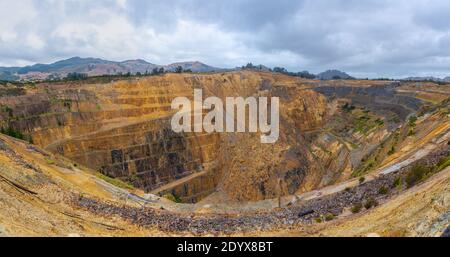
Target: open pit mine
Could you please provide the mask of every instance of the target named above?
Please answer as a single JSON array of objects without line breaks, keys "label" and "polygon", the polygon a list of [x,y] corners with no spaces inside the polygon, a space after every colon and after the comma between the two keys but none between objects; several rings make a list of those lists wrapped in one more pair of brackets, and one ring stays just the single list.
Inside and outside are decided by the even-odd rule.
[{"label": "open pit mine", "polygon": [[[23,83],[4,83],[0,85],[0,223],[0,236],[187,236],[191,235],[244,236],[441,236],[450,225],[450,85],[441,83],[371,80],[311,80],[270,72],[243,70],[230,72],[165,74],[157,76],[94,78],[78,81]],[[178,96],[193,99],[194,89],[201,89],[204,97],[216,96],[224,101],[226,97],[279,97],[279,139],[273,144],[262,144],[258,133],[239,133],[173,132],[170,121],[176,111],[171,108],[171,101]]]}]

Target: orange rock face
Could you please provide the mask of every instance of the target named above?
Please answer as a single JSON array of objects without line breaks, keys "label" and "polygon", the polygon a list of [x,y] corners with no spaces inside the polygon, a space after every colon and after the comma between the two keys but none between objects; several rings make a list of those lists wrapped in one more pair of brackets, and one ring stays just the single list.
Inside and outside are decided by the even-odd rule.
[{"label": "orange rock face", "polygon": [[[367,88],[372,86],[349,82],[351,91],[333,92],[337,82],[321,83],[273,73],[243,71],[211,74],[169,74],[104,82],[88,82],[42,83],[28,87],[17,95],[4,95],[0,97],[2,126],[9,127],[31,137],[34,144],[60,154],[76,162],[97,170],[109,176],[119,178],[147,191],[162,194],[170,191],[186,202],[195,202],[217,191],[224,193],[230,200],[260,200],[309,190],[332,183],[350,175],[358,162],[352,161],[350,142],[344,142],[338,138],[332,139],[323,130],[335,113],[339,113],[337,100],[332,95],[342,98],[358,95],[354,87]],[[170,120],[175,110],[170,109],[174,97],[185,96],[191,99],[195,88],[202,88],[204,97],[215,96],[224,99],[228,96],[274,96],[280,98],[280,139],[274,144],[261,144],[259,135],[247,133],[174,133],[171,129]],[[368,136],[374,142],[383,137],[385,132],[381,127]],[[389,82],[372,82],[374,87],[383,86]],[[355,134],[353,144],[361,137]]]}]

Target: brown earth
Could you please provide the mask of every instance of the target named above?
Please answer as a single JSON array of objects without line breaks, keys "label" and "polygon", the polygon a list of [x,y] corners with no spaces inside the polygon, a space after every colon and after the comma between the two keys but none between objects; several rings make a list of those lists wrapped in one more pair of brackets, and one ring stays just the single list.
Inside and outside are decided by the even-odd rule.
[{"label": "brown earth", "polygon": [[[167,235],[195,233],[189,226],[203,226],[203,215],[215,215],[211,233],[239,235],[234,225],[244,221],[245,235],[260,233],[282,235],[365,235],[372,232],[381,235],[437,235],[448,222],[448,205],[445,200],[432,214],[422,215],[416,210],[430,207],[428,200],[423,202],[416,196],[428,193],[440,199],[448,194],[448,168],[433,177],[423,185],[382,198],[382,204],[376,209],[356,215],[348,215],[348,209],[332,207],[341,201],[352,204],[341,192],[347,188],[374,191],[358,184],[358,177],[363,176],[375,185],[387,174],[409,168],[418,160],[428,160],[437,150],[442,152],[450,137],[449,102],[450,86],[425,83],[356,80],[336,81],[315,81],[266,72],[241,71],[209,74],[169,74],[106,82],[90,81],[17,85],[2,85],[0,89],[0,126],[25,136],[33,145],[0,134],[1,194],[0,233],[22,235]],[[274,144],[261,144],[259,135],[248,133],[175,133],[170,129],[171,102],[177,95],[192,98],[193,88],[203,88],[204,97],[215,95],[222,99],[228,96],[276,96],[280,98],[280,140]],[[130,220],[126,213],[144,205],[149,209],[141,215],[158,218],[156,226]],[[334,211],[339,221],[314,224],[314,218]],[[317,209],[314,215],[299,219],[296,215],[310,205]],[[185,203],[177,204],[158,196],[169,193]],[[178,213],[184,213],[185,231],[174,220]],[[282,223],[272,222],[278,214],[283,216]],[[415,209],[409,208],[407,203],[415,203]],[[373,226],[363,226],[364,222],[373,222]],[[386,231],[386,224],[393,228]],[[226,218],[232,223],[220,221]],[[285,210],[278,209],[280,203]],[[419,118],[411,121],[413,115]]]}]

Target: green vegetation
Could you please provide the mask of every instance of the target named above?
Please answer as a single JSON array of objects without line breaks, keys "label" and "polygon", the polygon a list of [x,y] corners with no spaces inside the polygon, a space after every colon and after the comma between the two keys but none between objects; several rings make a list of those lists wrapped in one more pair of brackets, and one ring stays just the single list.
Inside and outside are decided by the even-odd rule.
[{"label": "green vegetation", "polygon": [[32,137],[30,136],[25,135],[19,131],[18,131],[11,127],[7,127],[6,129],[2,127],[1,129],[0,127],[0,133],[3,134],[16,138],[22,140],[28,141],[29,143],[33,143]]},{"label": "green vegetation", "polygon": [[51,159],[45,158],[45,162],[46,161],[48,165],[52,165],[55,164],[55,161]]},{"label": "green vegetation", "polygon": [[393,188],[394,187],[399,190],[402,188],[402,181],[400,177],[398,177],[394,180],[393,184]]},{"label": "green vegetation", "polygon": [[330,221],[334,219],[335,219],[335,215],[331,213],[329,213],[325,215],[325,221]]},{"label": "green vegetation", "polygon": [[436,167],[436,170],[437,172],[442,170],[449,166],[450,166],[450,152],[447,156],[447,157],[442,158],[438,163]]},{"label": "green vegetation", "polygon": [[419,182],[425,179],[432,171],[433,170],[429,167],[422,165],[417,164],[419,165],[414,165],[408,173],[405,178],[405,181],[408,188],[412,187],[413,186]]},{"label": "green vegetation", "polygon": [[417,117],[415,116],[411,116],[410,118],[409,116],[409,120],[408,122],[409,126],[413,127],[416,126]]},{"label": "green vegetation", "polygon": [[26,91],[25,90],[24,88],[15,86],[16,87],[5,87],[7,88],[1,87],[0,90],[0,96],[17,96],[24,95]]},{"label": "green vegetation", "polygon": [[384,125],[384,121],[378,118],[378,119],[375,120],[375,123],[379,126],[383,126]]},{"label": "green vegetation", "polygon": [[364,157],[361,161],[361,163],[357,169],[352,173],[352,177],[357,177],[367,173],[375,168],[379,165],[381,161],[385,159],[386,155],[390,155],[394,154],[396,150],[395,146],[404,138],[406,137],[406,131],[398,129],[394,132],[387,138],[382,141],[377,148]]},{"label": "green vegetation", "polygon": [[367,199],[364,205],[364,206],[366,209],[370,209],[370,208],[378,206],[378,204],[377,200],[372,197],[368,198],[370,199]]},{"label": "green vegetation", "polygon": [[[434,174],[444,169],[449,166],[450,166],[450,152],[448,155],[440,159],[438,163],[432,166],[426,166],[421,164],[417,164],[412,167],[408,172],[405,177],[405,181],[407,188],[409,188],[425,180]],[[401,181],[398,182],[396,181],[393,182],[401,183]]]},{"label": "green vegetation", "polygon": [[323,220],[322,217],[316,217],[315,220],[317,223],[322,223]]},{"label": "green vegetation", "polygon": [[175,69],[175,73],[182,73],[183,71],[183,70],[182,66],[177,66]]},{"label": "green vegetation", "polygon": [[391,146],[391,149],[386,153],[389,155],[391,155],[395,153],[395,147],[393,146]]},{"label": "green vegetation", "polygon": [[349,105],[349,103],[345,103],[342,107],[341,105],[341,109],[345,112],[350,112],[354,110],[355,108],[355,106],[353,105]]},{"label": "green vegetation", "polygon": [[378,193],[384,195],[388,194],[389,190],[389,189],[384,186],[381,186],[378,191]]},{"label": "green vegetation", "polygon": [[7,113],[7,114],[9,118],[13,118],[14,114],[13,116],[13,110],[8,106],[4,105],[0,105],[0,108],[1,112]]},{"label": "green vegetation", "polygon": [[363,206],[361,203],[356,203],[356,205],[355,203],[351,209],[351,212],[355,214],[355,213],[359,213],[361,210]]},{"label": "green vegetation", "polygon": [[66,99],[62,100],[62,102],[63,106],[69,110],[70,112],[72,105],[72,101],[67,99]]},{"label": "green vegetation", "polygon": [[88,77],[88,75],[84,73],[80,73],[74,72],[72,73],[68,73],[65,79],[64,80],[74,81],[79,80],[86,80]]},{"label": "green vegetation", "polygon": [[417,117],[415,116],[411,116],[409,119],[408,124],[409,128],[407,136],[413,136],[415,133],[414,129],[416,126]]},{"label": "green vegetation", "polygon": [[162,196],[162,197],[167,199],[176,203],[180,203],[182,202],[180,198],[174,194],[172,193],[167,193]]},{"label": "green vegetation", "polygon": [[162,68],[157,69],[159,68],[154,68],[151,73],[151,75],[160,75],[165,73],[164,68],[160,67]]},{"label": "green vegetation", "polygon": [[120,188],[131,190],[135,189],[134,188],[132,185],[120,180],[119,179],[110,177],[99,172],[97,172],[96,171],[95,176],[111,184]]},{"label": "green vegetation", "polygon": [[365,177],[363,176],[359,178],[359,183],[361,184],[365,181]]},{"label": "green vegetation", "polygon": [[385,121],[373,114],[368,110],[354,109],[354,106],[347,106],[345,105],[341,107],[346,113],[352,112],[352,116],[356,116],[356,118],[353,118],[353,125],[352,127],[354,132],[358,132],[363,134],[366,135],[371,131],[376,128],[383,126],[384,126]]}]

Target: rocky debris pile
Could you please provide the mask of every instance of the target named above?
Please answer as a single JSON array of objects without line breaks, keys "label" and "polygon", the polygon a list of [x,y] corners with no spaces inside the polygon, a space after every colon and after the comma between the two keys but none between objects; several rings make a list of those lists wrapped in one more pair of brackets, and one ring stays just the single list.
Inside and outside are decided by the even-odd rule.
[{"label": "rocky debris pile", "polygon": [[400,191],[405,189],[405,186],[399,188],[394,182],[399,179],[404,179],[411,166],[421,162],[430,165],[434,165],[443,157],[448,155],[450,146],[443,149],[439,150],[416,162],[395,172],[380,176],[373,180],[365,182],[354,188],[349,188],[337,193],[308,201],[291,205],[287,207],[263,212],[247,213],[239,215],[221,214],[192,214],[178,213],[146,207],[140,208],[104,202],[82,196],[73,197],[73,204],[89,211],[105,216],[117,215],[122,218],[140,226],[157,228],[166,232],[189,232],[196,235],[207,234],[229,234],[241,232],[268,231],[283,229],[294,229],[303,224],[309,224],[325,217],[326,222],[343,213],[345,208],[350,208],[357,204],[363,204],[367,210],[375,206],[380,202],[395,195]]},{"label": "rocky debris pile", "polygon": [[0,138],[0,151],[1,151],[12,160],[21,166],[27,169],[30,169],[36,172],[42,173],[42,171],[37,167],[24,160],[21,155],[20,155],[10,148],[5,141]]},{"label": "rocky debris pile", "polygon": [[229,234],[239,232],[248,232],[256,230],[269,230],[285,226],[290,224],[293,225],[294,217],[293,213],[282,212],[272,213],[257,213],[247,216],[217,215],[204,215],[176,213],[164,210],[159,210],[151,208],[138,208],[127,206],[119,206],[112,204],[102,202],[84,197],[74,197],[75,204],[80,207],[104,216],[116,215],[135,224],[142,226],[156,228],[162,231],[169,232],[189,232],[196,235],[208,233],[213,234],[220,234],[218,233]]}]

